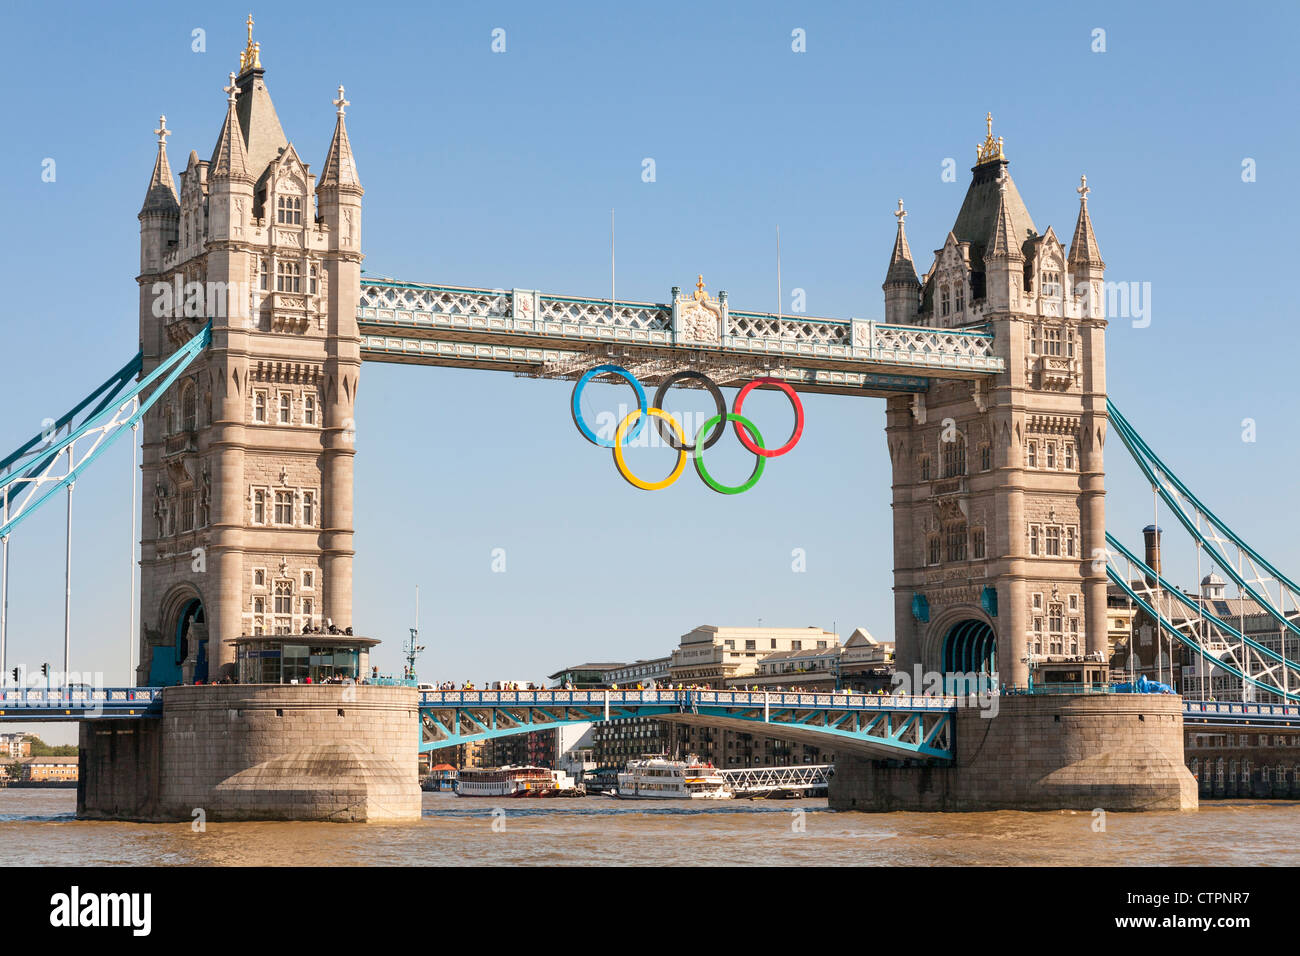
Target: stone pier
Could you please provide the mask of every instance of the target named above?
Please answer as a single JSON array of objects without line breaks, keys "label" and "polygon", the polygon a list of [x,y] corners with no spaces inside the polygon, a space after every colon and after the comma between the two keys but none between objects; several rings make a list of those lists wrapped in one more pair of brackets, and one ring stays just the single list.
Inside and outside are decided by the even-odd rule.
[{"label": "stone pier", "polygon": [[274,820],[381,822],[417,820],[422,809],[418,780],[418,696],[415,689],[358,685],[208,685],[171,687],[164,691],[162,718],[155,720],[100,719],[82,722],[77,817],[151,822],[192,821],[200,809],[207,821]]},{"label": "stone pier", "polygon": [[1037,695],[999,698],[999,716],[984,719],[977,707],[959,709],[955,729],[955,759],[951,765],[897,766],[897,762],[836,755],[836,771],[829,788],[830,807],[843,810],[888,811],[1086,810],[1126,811],[1195,809],[1198,805],[1196,782],[1183,763],[1182,699],[1177,695]]}]

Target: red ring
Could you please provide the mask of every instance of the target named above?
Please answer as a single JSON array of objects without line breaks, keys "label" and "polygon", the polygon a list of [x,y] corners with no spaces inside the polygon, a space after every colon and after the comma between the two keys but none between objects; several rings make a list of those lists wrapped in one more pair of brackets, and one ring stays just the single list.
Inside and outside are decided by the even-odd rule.
[{"label": "red ring", "polygon": [[744,398],[749,391],[761,384],[773,385],[786,393],[794,408],[796,420],[793,432],[787,443],[778,448],[767,450],[756,445],[738,421],[733,423],[737,436],[746,449],[756,455],[768,458],[778,457],[790,451],[800,439],[804,424],[804,412],[801,402],[794,389],[783,380],[769,377],[755,378],[738,392],[733,405],[733,414],[741,415]]}]

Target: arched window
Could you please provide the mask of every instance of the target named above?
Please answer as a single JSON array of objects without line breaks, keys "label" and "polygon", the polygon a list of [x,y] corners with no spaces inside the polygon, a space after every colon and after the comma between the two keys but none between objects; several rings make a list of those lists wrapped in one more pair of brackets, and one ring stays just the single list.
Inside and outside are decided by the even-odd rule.
[{"label": "arched window", "polygon": [[931,460],[929,454],[920,456],[920,481],[930,481],[932,477],[931,470]]},{"label": "arched window", "polygon": [[941,561],[941,539],[939,534],[930,534],[927,540],[927,563],[931,565],[938,565]]},{"label": "arched window", "polygon": [[943,448],[942,453],[943,470],[942,477],[947,478],[963,476],[966,474],[966,445],[964,437],[959,431],[952,441],[942,441]]},{"label": "arched window", "polygon": [[291,398],[290,394],[286,392],[282,392],[279,396],[278,424],[290,424],[291,420]]},{"label": "arched window", "polygon": [[188,431],[195,431],[197,424],[197,410],[196,389],[193,383],[187,383],[183,387],[181,395],[181,429]]},{"label": "arched window", "polygon": [[947,521],[944,526],[944,532],[946,556],[946,560],[951,562],[967,560],[967,523],[963,520]]},{"label": "arched window", "polygon": [[950,292],[948,286],[944,285],[940,287],[940,291],[941,316],[945,317],[949,315],[951,310]]}]

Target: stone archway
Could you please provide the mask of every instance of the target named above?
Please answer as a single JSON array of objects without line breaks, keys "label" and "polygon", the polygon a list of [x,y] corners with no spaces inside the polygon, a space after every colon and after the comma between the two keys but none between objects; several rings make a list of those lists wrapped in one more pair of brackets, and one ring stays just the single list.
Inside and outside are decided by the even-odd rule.
[{"label": "stone archway", "polygon": [[955,623],[949,628],[943,640],[941,651],[941,670],[945,673],[976,673],[995,674],[997,670],[997,648],[996,635],[990,623],[977,618],[966,618]]},{"label": "stone archway", "polygon": [[164,601],[161,616],[160,640],[150,648],[151,652],[148,681],[151,686],[168,686],[208,680],[208,628],[204,603],[201,596],[194,588],[188,586],[177,589]]}]

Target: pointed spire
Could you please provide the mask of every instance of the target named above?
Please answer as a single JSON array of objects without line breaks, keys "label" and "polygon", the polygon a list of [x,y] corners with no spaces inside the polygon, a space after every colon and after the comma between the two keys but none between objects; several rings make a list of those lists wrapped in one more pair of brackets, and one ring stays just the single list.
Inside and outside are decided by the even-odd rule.
[{"label": "pointed spire", "polygon": [[1079,193],[1081,206],[1067,262],[1072,266],[1078,265],[1087,266],[1094,265],[1104,267],[1087,207],[1087,195],[1091,191],[1087,184],[1087,179],[1085,174],[1081,179],[1081,185],[1075,190]]},{"label": "pointed spire", "polygon": [[154,131],[158,138],[158,152],[144,203],[141,211],[168,211],[175,212],[179,210],[179,201],[166,151],[165,140],[173,132],[166,128],[165,114],[159,118],[159,128]]},{"label": "pointed spire", "polygon": [[894,215],[897,219],[898,229],[885,281],[886,285],[896,282],[901,282],[915,285],[919,284],[914,263],[905,233],[904,221],[907,215],[901,197],[898,201],[898,208]]},{"label": "pointed spire", "polygon": [[247,159],[242,132],[236,110],[236,103],[238,91],[235,74],[231,72],[229,85],[224,90],[228,97],[228,110],[211,161],[210,177],[248,178],[248,170]]},{"label": "pointed spire", "polygon": [[338,97],[332,102],[336,107],[337,118],[335,129],[320,176],[318,188],[328,186],[348,186],[360,188],[359,177],[347,134],[345,123],[345,109],[350,103],[344,97],[344,88],[341,84],[338,88]]},{"label": "pointed spire", "polygon": [[1007,197],[1007,178],[1004,173],[999,179],[999,197],[997,210],[994,217],[993,233],[985,256],[986,260],[994,258],[1018,259],[1023,260],[1024,256],[1021,250],[1020,244],[1016,241],[1017,234]]}]

